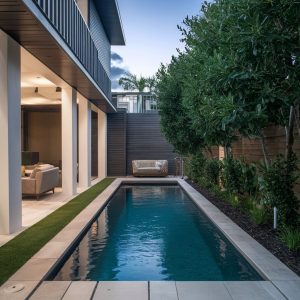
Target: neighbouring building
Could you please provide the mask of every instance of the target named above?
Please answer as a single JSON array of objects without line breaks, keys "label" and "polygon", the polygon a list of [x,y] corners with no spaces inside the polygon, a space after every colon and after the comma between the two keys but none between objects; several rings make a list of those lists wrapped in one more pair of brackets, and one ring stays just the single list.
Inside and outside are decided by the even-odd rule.
[{"label": "neighbouring building", "polygon": [[126,109],[127,113],[148,113],[157,112],[158,108],[157,98],[156,97],[153,93],[147,92],[113,92],[112,95],[113,102],[117,108],[121,108]]},{"label": "neighbouring building", "polygon": [[[110,72],[111,45],[125,45],[121,20],[116,0],[0,0],[0,138],[1,142],[0,153],[1,176],[0,185],[0,234],[8,234],[18,231],[22,225],[22,196],[21,159],[21,152],[38,154],[39,160],[56,166],[60,171],[62,191],[67,197],[76,193],[77,186],[90,187],[92,174],[100,179],[107,175],[106,164],[107,114],[117,111],[112,102]],[[92,171],[92,165],[97,167]]]}]

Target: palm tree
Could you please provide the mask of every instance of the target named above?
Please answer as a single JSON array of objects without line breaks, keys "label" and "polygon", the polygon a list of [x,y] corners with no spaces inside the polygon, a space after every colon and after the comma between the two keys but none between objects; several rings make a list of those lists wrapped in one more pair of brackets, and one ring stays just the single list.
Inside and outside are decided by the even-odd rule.
[{"label": "palm tree", "polygon": [[141,76],[139,78],[135,75],[132,74],[128,72],[128,73],[125,74],[125,76],[120,78],[119,81],[119,85],[123,87],[125,91],[126,90],[138,90],[139,92],[143,92],[147,86],[147,80],[145,77]]},{"label": "palm tree", "polygon": [[[147,77],[147,78],[142,76],[138,77],[135,75],[128,72],[124,75],[126,76],[120,78],[119,81],[119,85],[123,87],[125,91],[126,90],[130,90],[132,91],[134,90],[138,90],[140,94],[141,93],[147,88],[149,89],[150,93],[152,93],[154,89],[155,85],[155,77]],[[139,112],[143,111],[143,105],[144,107],[143,101],[143,97],[141,94],[138,96],[137,103],[137,111]]]},{"label": "palm tree", "polygon": [[156,77],[154,76],[150,77],[147,77],[146,80],[146,87],[149,89],[150,93],[154,93],[156,85]]}]

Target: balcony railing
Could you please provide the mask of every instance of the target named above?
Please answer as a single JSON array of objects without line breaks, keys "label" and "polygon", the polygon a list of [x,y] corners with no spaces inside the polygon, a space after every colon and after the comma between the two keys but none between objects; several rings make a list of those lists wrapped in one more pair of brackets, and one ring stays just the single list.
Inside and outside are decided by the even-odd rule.
[{"label": "balcony railing", "polygon": [[98,57],[98,51],[91,36],[91,34],[74,0],[32,0],[44,14],[54,27],[91,76],[105,94],[107,98],[111,101],[111,82]]}]

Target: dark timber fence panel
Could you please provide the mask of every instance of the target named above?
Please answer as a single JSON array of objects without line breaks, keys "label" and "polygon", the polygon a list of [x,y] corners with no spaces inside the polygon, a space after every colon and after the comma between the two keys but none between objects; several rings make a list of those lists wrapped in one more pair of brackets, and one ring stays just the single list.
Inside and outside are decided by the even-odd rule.
[{"label": "dark timber fence panel", "polygon": [[173,147],[167,142],[160,129],[160,117],[158,113],[138,113],[126,114],[123,112],[119,112],[114,114],[108,114],[108,142],[107,144],[108,158],[107,162],[108,166],[108,176],[117,176],[132,175],[132,160],[168,160],[169,166],[169,174],[174,176],[176,171],[174,158],[177,156],[173,151]]},{"label": "dark timber fence panel", "polygon": [[165,138],[162,134],[160,128],[160,117],[158,113],[145,113],[143,114],[139,113],[127,114],[127,174],[132,174],[132,160],[168,160],[169,166],[169,175],[175,175],[175,163],[174,159],[176,155],[173,151],[173,147],[167,142]]},{"label": "dark timber fence panel", "polygon": [[122,176],[126,175],[126,112],[118,112],[120,113],[108,114],[107,117],[107,170],[108,176]]}]

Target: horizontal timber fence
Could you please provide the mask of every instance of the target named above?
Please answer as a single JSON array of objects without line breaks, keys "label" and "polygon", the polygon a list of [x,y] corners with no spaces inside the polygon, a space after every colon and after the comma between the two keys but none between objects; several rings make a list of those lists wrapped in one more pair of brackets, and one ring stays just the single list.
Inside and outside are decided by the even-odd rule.
[{"label": "horizontal timber fence", "polygon": [[[232,144],[232,154],[235,159],[244,159],[248,162],[256,162],[263,161],[264,159],[260,140],[257,138],[247,138],[241,137]],[[269,159],[274,159],[279,153],[284,155],[285,151],[286,140],[285,135],[285,129],[280,126],[269,126],[264,129],[264,132],[266,144],[266,148],[268,155]],[[221,147],[212,147],[210,151],[206,151],[205,155],[208,159],[213,157],[221,159],[224,158],[224,149]],[[296,129],[295,128],[294,140],[294,144],[293,149],[299,160],[300,161],[300,138]],[[295,189],[296,193],[300,196],[300,178],[296,185]],[[300,168],[300,163],[299,164],[299,170]]]}]

